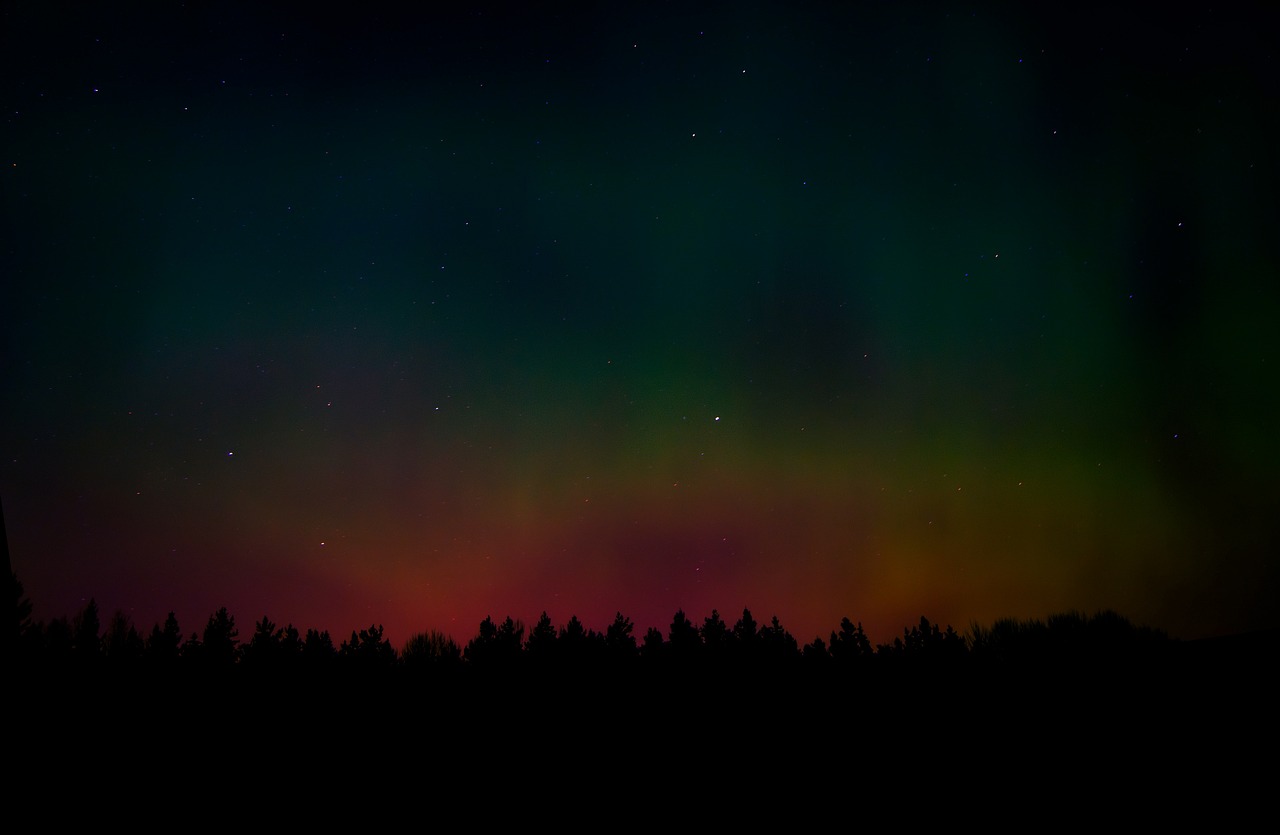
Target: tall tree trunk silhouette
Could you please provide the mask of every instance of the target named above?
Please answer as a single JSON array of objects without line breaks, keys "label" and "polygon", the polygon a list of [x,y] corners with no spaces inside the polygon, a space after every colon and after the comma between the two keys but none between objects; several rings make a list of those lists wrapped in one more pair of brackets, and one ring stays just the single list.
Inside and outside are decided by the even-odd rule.
[{"label": "tall tree trunk silhouette", "polygon": [[2,497],[0,497],[0,553],[3,557],[3,568],[6,575],[12,575],[12,568],[9,549],[7,539],[7,533],[4,522],[3,506]]},{"label": "tall tree trunk silhouette", "polygon": [[3,558],[3,574],[5,586],[5,606],[14,605],[14,612],[5,614],[7,618],[12,618],[13,622],[5,624],[2,653],[6,663],[15,660],[21,622],[22,591],[19,586],[16,576],[13,572],[4,521],[2,497],[0,500],[0,554]]}]

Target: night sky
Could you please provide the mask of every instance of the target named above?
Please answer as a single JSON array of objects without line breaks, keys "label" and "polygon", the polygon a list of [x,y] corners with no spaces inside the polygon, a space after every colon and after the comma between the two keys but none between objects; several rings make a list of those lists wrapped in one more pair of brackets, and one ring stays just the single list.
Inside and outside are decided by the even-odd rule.
[{"label": "night sky", "polygon": [[0,487],[14,568],[41,621],[74,613],[92,596],[106,617],[121,609],[144,631],[174,610],[186,635],[226,605],[246,638],[258,618],[346,635],[378,623],[393,643],[434,628],[468,640],[486,615],[605,628],[617,612],[665,632],[673,613],[776,616],[803,644],[852,618],[884,642],[921,617],[953,626],[1107,608],[1185,639],[1274,626],[1280,586],[1280,232],[1280,71],[1274,18],[1263,3],[1084,15],[1070,4],[904,3],[451,4],[449,12],[403,12],[374,1],[323,13],[312,3],[69,4],[8,2],[0,16],[3,228],[0,253]]}]

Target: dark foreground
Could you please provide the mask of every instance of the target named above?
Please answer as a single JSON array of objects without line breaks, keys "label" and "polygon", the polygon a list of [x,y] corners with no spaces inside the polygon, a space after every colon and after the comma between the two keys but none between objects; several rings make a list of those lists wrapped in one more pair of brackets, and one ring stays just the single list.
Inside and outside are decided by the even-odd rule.
[{"label": "dark foreground", "polygon": [[367,797],[389,802],[470,803],[475,815],[542,814],[556,796],[580,814],[580,801],[621,803],[641,817],[677,799],[726,805],[726,814],[767,808],[806,818],[821,808],[870,808],[892,796],[898,814],[973,815],[978,801],[995,817],[1019,809],[1062,821],[1100,804],[1117,804],[1148,823],[1214,807],[1217,822],[1231,822],[1273,791],[1276,735],[1274,653],[1225,643],[1186,646],[1164,659],[1059,666],[907,666],[846,671],[665,668],[455,671],[449,675],[278,674],[86,676],[22,670],[10,685],[9,762],[16,765],[15,794],[68,785],[118,811],[120,802],[220,795],[230,804],[254,797],[274,808],[302,803],[310,813]]}]

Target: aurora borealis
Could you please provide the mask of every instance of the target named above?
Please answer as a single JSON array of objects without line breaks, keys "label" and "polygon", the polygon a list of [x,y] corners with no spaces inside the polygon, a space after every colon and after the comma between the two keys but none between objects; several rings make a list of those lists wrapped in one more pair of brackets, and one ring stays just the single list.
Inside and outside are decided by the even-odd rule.
[{"label": "aurora borealis", "polygon": [[256,618],[346,633],[378,622],[396,643],[429,628],[468,638],[485,615],[606,626],[616,612],[665,630],[673,613],[776,616],[803,643],[851,617],[882,641],[923,616],[952,625],[1106,607],[1188,639],[1274,625],[1277,571],[1280,261],[1275,20],[1259,3],[1179,13],[1034,11],[1011,4],[575,4],[517,11],[503,4],[463,4],[446,14],[368,3],[342,13],[280,4],[193,4],[111,12],[15,3],[4,11],[3,251],[0,487],[15,570],[41,619],[74,612],[90,597],[147,628],[173,609],[188,634],[225,605],[247,633]]}]

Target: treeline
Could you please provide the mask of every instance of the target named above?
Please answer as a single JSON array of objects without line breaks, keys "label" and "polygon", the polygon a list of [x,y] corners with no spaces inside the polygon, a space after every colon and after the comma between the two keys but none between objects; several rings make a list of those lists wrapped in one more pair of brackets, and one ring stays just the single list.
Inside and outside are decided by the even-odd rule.
[{"label": "treeline", "polygon": [[329,632],[277,624],[265,616],[243,635],[233,615],[224,607],[211,614],[201,630],[184,633],[173,613],[144,634],[120,611],[103,623],[94,599],[73,616],[35,622],[20,583],[13,577],[13,621],[9,634],[16,661],[48,670],[105,669],[117,670],[260,671],[353,670],[364,672],[528,669],[554,671],[650,668],[844,670],[883,668],[963,668],[1128,661],[1164,657],[1178,644],[1161,631],[1133,624],[1115,612],[1057,614],[1043,621],[1002,619],[988,627],[975,624],[962,636],[949,625],[942,629],[924,617],[888,643],[873,644],[860,624],[844,617],[836,629],[803,645],[775,617],[762,625],[747,608],[731,625],[715,609],[698,624],[678,610],[665,633],[652,626],[640,637],[632,621],[619,612],[602,633],[587,627],[575,616],[559,627],[544,613],[530,630],[519,620],[485,618],[465,645],[438,631],[415,633],[400,647],[392,646],[379,624],[352,631],[348,639],[335,642]]}]

